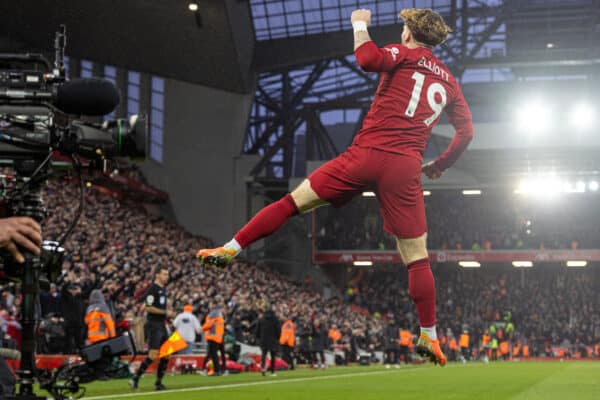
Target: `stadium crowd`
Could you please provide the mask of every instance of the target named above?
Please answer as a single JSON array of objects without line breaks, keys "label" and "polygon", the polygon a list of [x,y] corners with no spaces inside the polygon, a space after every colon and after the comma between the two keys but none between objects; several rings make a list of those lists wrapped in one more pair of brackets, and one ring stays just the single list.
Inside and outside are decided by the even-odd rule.
[{"label": "stadium crowd", "polygon": [[[372,316],[352,311],[351,306],[339,298],[326,299],[309,287],[289,280],[277,273],[242,261],[237,261],[228,269],[202,268],[195,258],[195,249],[209,246],[210,240],[188,234],[180,227],[150,214],[141,204],[119,201],[97,188],[92,187],[85,190],[85,210],[76,228],[65,245],[67,251],[61,281],[41,296],[42,323],[40,327],[40,350],[44,352],[73,353],[84,344],[85,330],[83,318],[91,291],[96,288],[102,289],[119,328],[131,328],[141,345],[143,341],[143,295],[152,282],[152,271],[158,266],[168,266],[171,281],[167,287],[169,308],[178,312],[188,303],[193,305],[195,314],[205,316],[209,311],[209,301],[214,298],[220,303],[227,320],[228,333],[238,340],[252,344],[256,343],[255,326],[260,313],[270,306],[281,319],[297,315],[301,347],[312,340],[313,320],[326,320],[328,326],[336,324],[364,342],[366,335],[376,336],[384,324]],[[49,182],[45,197],[50,216],[44,224],[44,239],[57,239],[68,225],[75,212],[74,202],[77,197],[77,187],[70,177]],[[0,284],[2,299],[0,303],[0,323],[7,321],[15,326],[10,332],[14,340],[20,341],[17,319],[20,307],[20,298],[16,284]]]},{"label": "stadium crowd", "polygon": [[[571,270],[563,265],[544,264],[525,270],[509,266],[496,265],[492,268],[466,270],[454,265],[437,264],[433,268],[436,279],[438,312],[438,329],[442,335],[458,338],[465,329],[475,341],[475,347],[492,322],[503,319],[505,312],[510,312],[515,329],[514,339],[529,344],[532,354],[544,355],[551,346],[572,349],[573,355],[580,346],[592,346],[600,342],[600,318],[595,310],[600,309],[600,298],[594,294],[600,290],[600,273],[592,268]],[[352,284],[347,296],[348,301],[368,310],[395,319],[402,326],[414,329],[417,325],[416,315],[407,292],[407,275],[404,268],[374,270],[365,274]]]},{"label": "stadium crowd", "polygon": [[[159,265],[169,267],[171,282],[167,285],[169,309],[180,312],[185,304],[193,304],[193,313],[201,317],[209,313],[209,301],[216,300],[226,317],[226,334],[230,339],[256,345],[256,323],[263,311],[271,307],[280,320],[295,318],[298,357],[311,363],[315,352],[334,347],[344,354],[345,359],[355,359],[361,349],[370,352],[385,349],[388,322],[394,319],[399,326],[416,333],[418,326],[415,311],[408,295],[405,269],[372,271],[353,283],[351,290],[340,289],[340,295],[326,298],[304,283],[294,282],[276,272],[242,261],[236,261],[229,269],[202,268],[194,257],[194,249],[210,245],[209,240],[186,233],[182,228],[155,215],[141,204],[117,200],[98,188],[85,189],[85,211],[77,227],[65,245],[67,253],[60,282],[41,296],[42,322],[39,329],[39,351],[51,353],[73,353],[84,344],[85,332],[84,315],[92,289],[102,290],[119,329],[131,328],[139,344],[143,343],[144,328],[143,295],[151,283],[153,269]],[[467,271],[435,266],[438,291],[438,327],[444,336],[457,335],[466,329],[479,338],[497,314],[508,310],[512,312],[518,338],[531,343],[534,354],[542,354],[548,345],[575,346],[580,343],[590,345],[600,340],[600,322],[598,318],[600,279],[590,271],[547,271],[541,268],[526,272],[525,277],[513,270]],[[46,191],[47,207],[51,214],[44,226],[44,238],[57,239],[76,212],[72,204],[77,197],[77,186],[69,176],[50,182]],[[440,243],[458,235],[449,228],[460,219],[473,230],[483,224],[476,218],[502,218],[497,215],[485,217],[487,208],[455,207],[441,198],[443,205],[437,214],[432,204],[427,204],[433,225],[448,226],[448,231],[432,238]],[[17,284],[0,285],[0,325],[6,346],[16,346],[20,339],[18,319],[21,302]],[[377,243],[377,217],[360,215],[365,224],[352,227],[346,238],[364,232],[371,243]],[[361,241],[349,243],[352,248],[361,248]],[[500,224],[485,232],[501,231]],[[337,237],[329,230],[325,237]],[[352,207],[365,207],[356,201]],[[506,216],[507,210],[497,212]]]},{"label": "stadium crowd", "polygon": [[[551,249],[596,248],[600,239],[600,207],[596,193],[581,193],[567,194],[553,201],[543,201],[538,198],[519,195],[498,190],[484,192],[482,196],[466,197],[456,190],[433,191],[432,195],[425,197],[425,201],[428,224],[428,245],[429,249],[468,250],[511,249]],[[317,210],[316,229],[318,249],[351,249],[390,250],[395,249],[394,237],[384,232],[376,198],[358,197],[341,209],[325,208]]]}]

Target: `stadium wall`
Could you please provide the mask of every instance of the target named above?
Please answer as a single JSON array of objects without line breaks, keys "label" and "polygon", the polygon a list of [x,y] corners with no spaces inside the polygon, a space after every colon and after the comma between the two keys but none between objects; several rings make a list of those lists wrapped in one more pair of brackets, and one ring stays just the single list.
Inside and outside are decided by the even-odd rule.
[{"label": "stadium wall", "polygon": [[165,80],[163,155],[162,164],[151,159],[143,164],[142,169],[151,184],[170,194],[170,211],[177,222],[190,232],[208,237],[219,243],[229,239],[235,231],[246,219],[246,177],[257,161],[257,156],[240,156],[248,117],[254,94],[238,94],[175,80]]}]

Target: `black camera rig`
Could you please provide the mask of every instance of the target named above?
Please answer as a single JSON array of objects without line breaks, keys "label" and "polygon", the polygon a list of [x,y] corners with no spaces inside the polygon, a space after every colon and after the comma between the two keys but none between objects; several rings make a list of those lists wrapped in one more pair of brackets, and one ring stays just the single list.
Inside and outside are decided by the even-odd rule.
[{"label": "black camera rig", "polygon": [[[0,189],[5,217],[26,216],[42,223],[47,213],[43,203],[42,190],[52,172],[52,159],[58,153],[69,158],[79,177],[80,189],[79,207],[72,222],[56,242],[44,241],[39,256],[24,251],[25,263],[19,264],[7,252],[0,253],[0,279],[19,281],[22,287],[23,303],[20,320],[22,326],[21,365],[18,375],[19,393],[9,398],[30,399],[43,399],[32,392],[35,379],[57,399],[83,395],[79,383],[92,380],[108,374],[97,369],[105,367],[107,359],[134,349],[129,334],[103,343],[100,359],[89,361],[89,349],[81,350],[85,363],[65,367],[60,375],[44,379],[38,375],[35,364],[35,331],[38,321],[36,313],[40,291],[60,277],[65,250],[62,246],[75,226],[83,209],[83,183],[81,175],[82,158],[89,166],[106,170],[109,162],[117,157],[145,157],[147,142],[147,118],[141,117],[98,123],[82,120],[82,116],[100,116],[113,112],[119,101],[118,91],[111,82],[95,78],[67,80],[65,72],[64,56],[66,41],[66,29],[62,25],[54,38],[55,61],[51,64],[42,54],[0,54],[0,164],[10,165],[15,173],[0,176]],[[63,385],[56,384],[60,380],[66,381]]]}]

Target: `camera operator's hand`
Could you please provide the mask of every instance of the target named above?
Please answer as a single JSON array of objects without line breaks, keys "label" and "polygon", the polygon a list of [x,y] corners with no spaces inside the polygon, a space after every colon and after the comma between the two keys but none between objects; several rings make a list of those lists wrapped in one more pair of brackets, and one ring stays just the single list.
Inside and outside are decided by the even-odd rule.
[{"label": "camera operator's hand", "polygon": [[24,263],[25,259],[18,246],[22,248],[30,251],[35,254],[39,254],[42,241],[41,228],[39,224],[32,219],[27,217],[12,217],[0,219],[0,248],[5,248],[10,252],[17,262]]}]

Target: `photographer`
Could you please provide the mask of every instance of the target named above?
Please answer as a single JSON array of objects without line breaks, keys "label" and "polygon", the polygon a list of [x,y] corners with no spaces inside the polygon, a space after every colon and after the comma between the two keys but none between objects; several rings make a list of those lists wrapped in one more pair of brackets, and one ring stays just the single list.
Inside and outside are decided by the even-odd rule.
[{"label": "photographer", "polygon": [[[23,263],[25,258],[21,251],[26,250],[38,255],[40,251],[39,246],[42,242],[41,229],[40,225],[32,219],[24,217],[12,217],[8,218],[0,219],[0,248],[7,250],[18,263]],[[14,376],[3,357],[0,356],[0,399],[4,398],[4,395],[13,393],[16,381]],[[0,349],[5,345],[3,339],[0,343]]]}]

